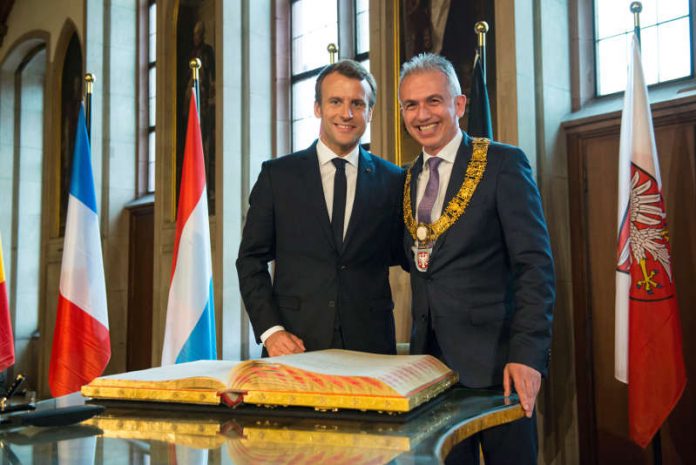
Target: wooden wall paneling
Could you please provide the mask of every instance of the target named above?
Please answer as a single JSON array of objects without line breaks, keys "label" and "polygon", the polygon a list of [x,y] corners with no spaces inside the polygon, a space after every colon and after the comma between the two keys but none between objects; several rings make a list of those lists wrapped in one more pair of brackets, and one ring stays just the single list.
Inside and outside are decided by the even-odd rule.
[{"label": "wooden wall paneling", "polygon": [[153,309],[154,231],[154,206],[151,202],[130,208],[129,261],[128,305],[127,330],[126,365],[127,371],[141,370],[152,366],[151,348],[152,344]]},{"label": "wooden wall paneling", "polygon": [[592,427],[595,423],[594,414],[592,356],[591,332],[588,327],[591,320],[587,303],[589,292],[586,281],[588,261],[585,257],[586,220],[585,209],[585,186],[582,150],[583,140],[580,135],[572,134],[568,136],[569,207],[571,243],[573,298],[576,371],[576,385],[578,418],[580,463],[596,463],[595,450],[595,435]]},{"label": "wooden wall paneling", "polygon": [[696,369],[696,340],[693,336],[696,332],[696,293],[693,282],[696,269],[696,172],[694,168],[696,164],[696,121],[678,121],[664,128],[660,127],[656,130],[656,140],[660,153],[660,162],[668,224],[672,249],[672,265],[680,311],[683,339],[683,349],[688,379],[685,391],[663,429],[662,439],[663,459],[665,464],[687,464],[696,463],[696,445],[693,440],[696,435]]},{"label": "wooden wall paneling", "polygon": [[588,226],[587,172],[585,155],[588,151],[588,143],[595,137],[602,137],[617,131],[613,126],[618,114],[609,114],[565,125],[568,141],[568,167],[572,270],[575,348],[576,366],[576,382],[580,460],[582,464],[598,464],[596,452],[597,434],[596,428],[594,354],[592,325],[593,311],[590,301],[594,293],[591,283],[592,270],[587,245],[589,235]]},{"label": "wooden wall paneling", "polygon": [[[580,461],[584,464],[652,464],[652,447],[642,450],[628,439],[627,420],[627,386],[615,380],[613,372],[614,348],[614,272],[616,256],[616,211],[620,113],[616,112],[565,124],[568,146],[569,185],[573,268],[573,291],[579,427]],[[673,269],[681,312],[687,375],[693,378],[696,373],[696,340],[688,336],[696,331],[696,316],[691,309],[696,308],[696,288],[690,284],[696,265],[696,112],[694,96],[653,106],[656,139],[672,244]],[[679,464],[696,463],[696,445],[692,445],[693,425],[696,420],[696,390],[688,383],[684,395],[662,429],[663,464]]]},{"label": "wooden wall paneling", "polygon": [[628,446],[627,414],[626,407],[627,392],[626,385],[614,379],[614,287],[616,260],[617,186],[619,140],[616,134],[588,139],[584,153],[587,184],[586,196],[587,210],[587,237],[585,243],[588,251],[587,256],[590,265],[589,282],[591,293],[589,301],[592,317],[590,329],[592,335],[594,384],[594,408],[597,431],[596,448],[600,463],[625,464],[642,464],[639,451]]}]

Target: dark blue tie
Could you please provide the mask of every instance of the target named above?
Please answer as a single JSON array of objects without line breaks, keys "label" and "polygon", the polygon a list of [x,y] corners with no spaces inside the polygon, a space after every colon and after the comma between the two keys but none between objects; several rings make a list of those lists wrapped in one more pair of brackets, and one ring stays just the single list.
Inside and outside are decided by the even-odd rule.
[{"label": "dark blue tie", "polygon": [[346,160],[337,157],[331,160],[336,168],[334,180],[334,189],[332,213],[332,221],[331,221],[335,243],[339,251],[342,250],[345,212],[346,202],[347,183],[346,179],[345,170]]}]

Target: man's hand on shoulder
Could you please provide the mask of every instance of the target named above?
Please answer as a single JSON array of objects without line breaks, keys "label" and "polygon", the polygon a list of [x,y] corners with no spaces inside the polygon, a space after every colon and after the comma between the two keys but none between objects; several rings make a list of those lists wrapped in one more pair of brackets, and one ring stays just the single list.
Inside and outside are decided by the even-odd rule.
[{"label": "man's hand on shoulder", "polygon": [[527,417],[531,417],[534,411],[535,401],[540,388],[541,380],[541,373],[535,369],[526,365],[518,363],[509,363],[505,365],[503,384],[505,397],[511,394],[513,385]]},{"label": "man's hand on shoulder", "polygon": [[265,340],[264,345],[266,348],[270,357],[285,355],[304,352],[305,348],[302,340],[288,331],[283,330],[274,333]]}]

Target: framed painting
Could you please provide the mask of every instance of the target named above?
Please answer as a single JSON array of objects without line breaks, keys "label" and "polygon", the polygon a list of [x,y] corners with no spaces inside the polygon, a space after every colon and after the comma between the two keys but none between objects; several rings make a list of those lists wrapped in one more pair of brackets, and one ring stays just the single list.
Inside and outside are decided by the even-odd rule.
[{"label": "framed painting", "polygon": [[189,100],[191,95],[193,81],[189,62],[194,58],[198,58],[202,64],[199,70],[199,107],[201,131],[205,165],[209,212],[212,217],[215,213],[216,137],[215,111],[216,103],[215,22],[215,0],[181,0],[178,9],[176,30],[177,40],[177,49],[176,64],[177,68],[176,143],[176,199],[178,199],[188,117]]},{"label": "framed painting", "polygon": [[[399,57],[399,66],[419,53],[430,52],[442,55],[452,62],[460,82],[462,93],[468,96],[470,92],[472,71],[477,49],[478,39],[474,27],[478,21],[487,21],[492,32],[494,25],[494,2],[483,0],[466,1],[440,0],[394,0],[395,28],[398,32],[394,51]],[[396,114],[398,121],[397,148],[401,154],[399,162],[405,164],[416,158],[421,149],[408,134],[400,120],[400,114]],[[495,77],[495,47],[494,34],[487,34],[487,75]],[[492,106],[491,111],[495,113],[495,78],[488,79],[488,92]],[[467,128],[468,113],[459,121],[462,128]]]}]

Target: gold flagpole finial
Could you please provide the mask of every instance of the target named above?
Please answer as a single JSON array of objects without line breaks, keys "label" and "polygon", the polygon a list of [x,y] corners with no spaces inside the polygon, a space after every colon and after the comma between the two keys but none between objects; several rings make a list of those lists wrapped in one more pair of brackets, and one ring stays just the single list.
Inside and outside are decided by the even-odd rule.
[{"label": "gold flagpole finial", "polygon": [[94,74],[90,73],[86,73],[84,79],[86,83],[86,93],[88,94],[92,94],[93,92],[93,84],[96,80]]},{"label": "gold flagpole finial", "polygon": [[335,43],[331,43],[327,46],[327,50],[329,53],[329,58],[330,64],[334,64],[336,60],[336,55],[338,52],[338,48],[336,44]]},{"label": "gold flagpole finial", "polygon": [[96,80],[95,75],[91,73],[86,73],[84,77],[86,84],[86,93],[84,101],[85,116],[85,120],[88,138],[91,142],[91,132],[92,110],[92,101],[93,85]]},{"label": "gold flagpole finial", "polygon": [[483,47],[486,45],[485,38],[486,34],[489,30],[489,24],[485,21],[478,21],[475,25],[474,29],[478,36],[478,43],[479,47]]},{"label": "gold flagpole finial", "polygon": [[201,68],[202,64],[200,59],[198,58],[194,58],[189,61],[189,66],[192,71],[193,76],[193,80],[196,81],[199,79],[199,69]]},{"label": "gold flagpole finial", "polygon": [[475,23],[474,29],[478,37],[477,54],[480,62],[483,75],[484,83],[486,79],[486,35],[489,30],[489,26],[487,22],[482,20]]}]

